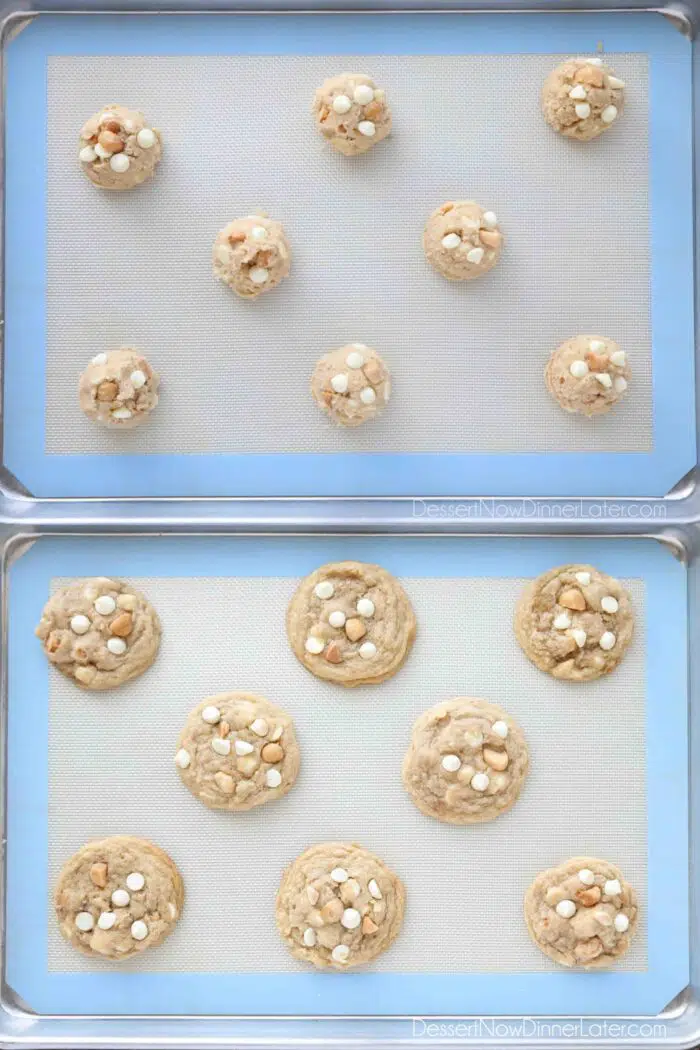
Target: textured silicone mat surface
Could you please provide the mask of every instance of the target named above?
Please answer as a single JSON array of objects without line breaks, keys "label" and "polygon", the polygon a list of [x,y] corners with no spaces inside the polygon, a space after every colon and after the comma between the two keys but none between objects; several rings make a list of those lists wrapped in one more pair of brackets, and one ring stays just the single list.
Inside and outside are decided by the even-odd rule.
[{"label": "textured silicone mat surface", "polygon": [[[48,175],[46,451],[52,453],[340,452],[650,451],[652,447],[648,177],[647,57],[632,53],[610,55],[610,62],[630,86],[624,118],[610,133],[584,147],[564,140],[544,127],[538,101],[541,81],[563,55],[106,57],[55,56],[48,59]],[[76,169],[77,131],[98,105],[116,101],[141,108],[165,136],[165,155],[155,181],[131,194],[99,193]],[[541,373],[550,350],[579,330],[610,335],[629,351],[634,380],[627,401],[606,417],[590,421],[564,414],[546,394]],[[76,377],[94,353],[124,342],[139,345],[163,376],[162,401],[148,427],[116,436],[84,420],[77,406]],[[262,208],[283,221],[293,246],[293,274],[283,286],[254,304],[242,302],[210,276],[210,250],[215,234],[230,218]],[[332,427],[309,398],[308,380],[315,361],[324,351],[351,341],[369,342],[385,356],[393,375],[393,400],[381,421],[353,432]],[[326,75],[344,69],[367,70],[386,88],[396,121],[393,137],[362,158],[348,160],[330,151],[316,134],[308,111],[313,91]],[[425,218],[443,200],[470,196],[498,213],[508,243],[501,263],[491,274],[466,286],[443,281],[424,262],[420,241]]]},{"label": "textured silicone mat surface", "polygon": [[[527,972],[556,969],[529,941],[522,918],[523,892],[538,870],[585,852],[613,860],[639,891],[643,917],[632,949],[616,969],[643,971],[646,967],[646,853],[644,584],[628,579],[637,617],[636,639],[613,677],[577,688],[543,675],[526,660],[514,639],[510,620],[524,579],[403,579],[420,623],[414,650],[400,674],[380,686],[346,691],[318,681],[299,665],[285,642],[284,611],[297,581],[291,578],[132,578],[133,584],[149,596],[163,620],[163,643],[156,665],[140,679],[109,695],[80,692],[59,674],[50,674],[49,729],[49,884],[53,886],[61,863],[86,840],[127,831],[152,838],[172,854],[184,877],[188,899],[176,932],[158,949],[121,965],[119,969],[158,972],[281,972],[305,969],[287,953],[274,927],[273,902],[283,867],[313,841],[353,839],[376,851],[404,878],[408,893],[406,919],[399,940],[372,968],[393,973]],[[458,828],[427,819],[417,811],[401,788],[400,767],[413,721],[425,707],[458,694],[486,697],[500,703],[522,723],[530,746],[531,770],[521,799],[509,813],[489,824]],[[182,785],[172,762],[179,730],[189,710],[206,695],[237,688],[260,692],[294,715],[303,757],[298,783],[286,799],[237,816],[206,810]],[[79,955],[63,942],[50,915],[48,957],[51,972],[109,972],[109,967]]]}]

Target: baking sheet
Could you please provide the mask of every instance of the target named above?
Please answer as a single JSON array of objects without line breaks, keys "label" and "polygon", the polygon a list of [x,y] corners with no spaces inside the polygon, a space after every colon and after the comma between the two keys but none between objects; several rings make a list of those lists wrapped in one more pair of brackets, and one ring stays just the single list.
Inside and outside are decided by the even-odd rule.
[{"label": "baking sheet", "polygon": [[[163,646],[156,664],[146,675],[110,696],[79,693],[47,668],[38,644],[23,627],[21,685],[11,661],[11,707],[17,726],[11,760],[43,740],[49,756],[45,808],[33,835],[45,836],[43,876],[25,867],[36,846],[25,820],[10,837],[10,919],[11,973],[32,958],[32,975],[46,966],[40,998],[60,996],[62,1013],[82,994],[112,1012],[164,1010],[249,1013],[275,988],[275,1012],[317,1012],[318,979],[330,996],[323,1012],[366,1012],[368,995],[381,997],[383,1012],[487,1012],[496,994],[495,1012],[655,1012],[679,990],[688,945],[683,900],[686,893],[685,736],[683,569],[656,545],[503,541],[318,540],[87,542],[33,549],[13,571],[25,582],[13,628],[35,622],[58,567],[68,576],[109,572],[126,575],[149,595],[164,620]],[[331,985],[290,958],[275,932],[272,905],[282,868],[311,842],[341,838],[356,840],[377,851],[406,881],[409,902],[402,936],[368,972]],[[150,836],[171,853],[186,879],[187,903],[178,928],[162,947],[117,969],[75,955],[58,937],[48,905],[48,891],[63,860],[89,838],[122,831]],[[325,560],[351,556],[380,561],[403,578],[418,615],[419,634],[411,657],[398,676],[377,688],[341,692],[305,673],[288,650],[283,630],[285,608],[298,577]],[[413,720],[425,707],[457,693],[484,696],[502,703],[525,727],[533,764],[522,797],[510,813],[486,825],[459,829],[426,819],[411,805],[400,784],[400,764]],[[243,816],[209,812],[184,789],[171,763],[177,736],[188,710],[207,694],[237,688],[256,690],[286,707],[295,716],[302,750],[302,773],[287,799]],[[571,559],[595,562],[629,582],[639,619],[635,642],[615,676],[577,690],[538,672],[522,655],[511,633],[512,606],[526,576]],[[524,890],[538,871],[577,853],[599,854],[619,864],[641,893],[642,917],[632,952],[603,980],[560,971],[530,944],[520,915]],[[38,891],[49,924],[27,944],[26,906],[36,913]],[[21,728],[27,698],[44,694],[46,719]],[[662,926],[653,918],[669,891],[669,878],[676,880],[673,911]],[[27,846],[21,855],[12,851],[20,836]],[[11,825],[19,819],[10,795]]]}]

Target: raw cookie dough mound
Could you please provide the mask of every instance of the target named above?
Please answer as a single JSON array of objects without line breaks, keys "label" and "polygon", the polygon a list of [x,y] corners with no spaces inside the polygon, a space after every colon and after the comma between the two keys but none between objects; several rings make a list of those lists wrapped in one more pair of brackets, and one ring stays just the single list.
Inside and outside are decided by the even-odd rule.
[{"label": "raw cookie dough mound", "polygon": [[552,569],[538,577],[525,588],[516,608],[514,626],[517,639],[526,655],[536,666],[557,678],[572,681],[589,681],[611,672],[620,662],[633,636],[634,618],[630,597],[619,581],[588,565],[567,565]]},{"label": "raw cookie dough mound", "polygon": [[369,962],[387,949],[400,932],[405,906],[405,891],[402,882],[376,855],[356,844],[325,843],[311,847],[298,857],[283,874],[276,904],[276,919],[281,936],[295,957],[323,969],[343,970]]},{"label": "raw cookie dough mound", "polygon": [[61,933],[76,948],[87,955],[117,960],[125,959],[161,943],[175,927],[184,903],[184,889],[182,879],[172,859],[160,848],[148,841],[134,836],[124,835],[111,837],[85,844],[62,868],[55,891],[55,907]]},{"label": "raw cookie dough mound", "polygon": [[388,402],[390,395],[390,377],[388,368],[377,352],[363,344],[356,343],[347,345],[323,356],[317,363],[311,378],[311,393],[319,407],[335,422],[343,426],[354,427],[376,417]]},{"label": "raw cookie dough mound", "polygon": [[563,63],[551,72],[544,83],[542,91],[542,107],[545,119],[553,129],[570,138],[587,141],[597,137],[613,125],[623,110],[625,85],[598,56],[591,58],[573,58]]},{"label": "raw cookie dough mound", "polygon": [[89,119],[81,130],[79,144],[79,160],[82,170],[95,185],[105,189],[124,190],[133,188],[151,177],[161,157],[162,147],[160,132],[156,129],[146,125],[143,114],[118,105],[111,105],[105,107]]},{"label": "raw cookie dough mound", "polygon": [[471,201],[457,201],[444,203],[431,214],[424,229],[423,244],[427,260],[443,277],[455,281],[470,280],[488,273],[499,262],[504,238],[499,230],[497,216],[491,211],[485,211],[477,204]]},{"label": "raw cookie dough mound", "polygon": [[466,824],[491,820],[510,808],[518,798],[528,769],[528,749],[524,735],[518,724],[497,705],[481,699],[458,697],[425,711],[414,724],[410,745],[405,757],[402,770],[403,783],[416,806],[425,814],[447,823]]},{"label": "raw cookie dough mound", "polygon": [[292,650],[303,665],[317,677],[349,687],[378,683],[394,675],[406,659],[414,641],[416,629],[415,616],[409,600],[401,585],[390,573],[376,565],[347,561],[326,564],[305,578],[295,592],[287,611],[287,633]]},{"label": "raw cookie dough mound", "polygon": [[300,755],[292,720],[288,714],[265,699],[250,693],[234,692],[213,696],[200,703],[190,714],[178,740],[175,763],[182,780],[193,794],[210,808],[243,811],[283,797],[292,787],[299,771]]},{"label": "raw cookie dough mound", "polygon": [[79,379],[79,401],[81,409],[91,419],[110,428],[130,429],[145,421],[158,403],[159,377],[145,358],[134,348],[125,346],[109,352],[96,354]]},{"label": "raw cookie dough mound", "polygon": [[142,594],[127,584],[110,578],[99,577],[78,580],[56,592],[46,604],[35,633],[41,640],[48,659],[65,675],[88,689],[103,690],[117,687],[142,674],[154,661],[159,647],[161,631],[159,619],[154,609]]},{"label": "raw cookie dough mound", "polygon": [[550,393],[567,412],[582,414],[589,417],[607,412],[623,397],[627,389],[631,373],[625,352],[612,340],[599,336],[579,335],[566,341],[553,351],[545,370],[545,383]]},{"label": "raw cookie dough mound", "polygon": [[260,214],[233,220],[217,234],[213,248],[213,275],[227,285],[242,298],[253,299],[277,286],[290,273],[291,251],[281,223]]},{"label": "raw cookie dough mound", "polygon": [[547,870],[538,875],[526,893],[524,904],[525,920],[532,940],[548,956],[561,965],[589,969],[609,967],[627,952],[637,923],[638,911],[636,894],[617,868],[608,862],[588,857],[576,857],[555,868]]},{"label": "raw cookie dough mound", "polygon": [[336,150],[345,155],[351,156],[363,153],[390,134],[392,122],[384,91],[378,88],[370,77],[359,74],[343,74],[326,80],[316,92],[312,108],[317,128]]}]

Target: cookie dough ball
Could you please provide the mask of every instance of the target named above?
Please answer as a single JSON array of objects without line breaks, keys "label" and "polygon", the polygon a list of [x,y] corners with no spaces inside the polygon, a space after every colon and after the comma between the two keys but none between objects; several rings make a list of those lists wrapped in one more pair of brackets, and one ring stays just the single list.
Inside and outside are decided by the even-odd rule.
[{"label": "cookie dough ball", "polygon": [[115,688],[140,675],[154,662],[160,643],[161,628],[157,614],[145,597],[126,583],[109,578],[99,577],[78,580],[56,592],[46,604],[35,633],[41,640],[48,659],[65,675],[83,687],[96,690]]},{"label": "cookie dough ball", "polygon": [[542,91],[542,107],[545,119],[554,130],[570,138],[585,141],[595,138],[612,126],[623,110],[625,85],[598,56],[591,58],[573,58],[563,63],[551,72],[544,83]]},{"label": "cookie dough ball", "polygon": [[454,824],[467,824],[492,820],[510,808],[518,798],[528,770],[528,750],[524,734],[516,722],[497,705],[481,699],[458,697],[425,711],[414,724],[410,745],[404,760],[402,774],[404,786],[419,810],[437,820]]},{"label": "cookie dough ball", "polygon": [[637,923],[638,911],[636,894],[617,868],[608,862],[588,857],[575,857],[559,866],[542,872],[527,890],[524,903],[525,920],[532,940],[548,956],[563,966],[596,969],[609,967],[627,952]]},{"label": "cookie dough ball", "polygon": [[290,273],[291,251],[281,223],[260,214],[233,220],[217,234],[213,249],[213,275],[227,285],[242,298],[253,299],[277,286]]},{"label": "cookie dough ball", "polygon": [[347,345],[323,356],[316,365],[311,380],[311,393],[319,407],[335,422],[343,426],[354,427],[376,417],[388,402],[390,395],[390,378],[387,366],[377,352],[363,344],[356,343]]},{"label": "cookie dough ball", "polygon": [[78,390],[80,407],[89,418],[109,428],[130,429],[144,422],[158,403],[159,377],[145,358],[134,348],[125,346],[109,352],[96,354],[80,377]]},{"label": "cookie dough ball", "polygon": [[567,412],[582,414],[589,417],[607,412],[623,397],[627,389],[631,374],[626,355],[613,340],[598,336],[580,335],[566,341],[553,351],[545,370],[545,381],[547,388],[552,395]]},{"label": "cookie dough ball", "polygon": [[630,597],[619,581],[588,565],[567,565],[552,569],[538,577],[527,586],[517,605],[514,625],[517,639],[528,658],[539,668],[558,678],[573,682],[593,680],[613,671],[621,661],[633,635],[634,619]]},{"label": "cookie dough ball", "polygon": [[175,927],[184,904],[184,889],[182,879],[174,862],[163,850],[149,841],[124,834],[85,844],[62,868],[55,892],[55,908],[61,932],[69,943],[84,954],[116,960],[126,959],[161,943]]},{"label": "cookie dough ball", "polygon": [[391,113],[387,104],[384,91],[378,88],[370,77],[360,74],[342,74],[326,80],[316,92],[312,109],[317,128],[336,150],[349,157],[365,152],[390,134],[392,124]]},{"label": "cookie dough ball", "polygon": [[175,758],[175,764],[184,783],[194,795],[210,808],[243,811],[283,797],[292,787],[299,771],[300,755],[292,720],[288,714],[262,697],[242,691],[213,696],[203,701],[190,714],[179,738]]},{"label": "cookie dough ball", "polygon": [[435,210],[427,221],[423,238],[424,251],[428,262],[445,278],[455,281],[470,280],[486,274],[499,262],[504,238],[499,230],[497,216],[491,211],[485,211],[477,204],[471,201],[445,202]]},{"label": "cookie dough ball", "polygon": [[400,931],[405,907],[405,891],[402,882],[376,855],[356,844],[326,843],[311,847],[298,857],[284,873],[276,901],[276,918],[280,934],[294,956],[321,969],[343,970],[370,962],[388,948]]},{"label": "cookie dough ball", "polygon": [[118,105],[109,105],[99,111],[86,122],[80,133],[78,158],[82,170],[93,183],[101,188],[115,190],[131,189],[152,177],[162,154],[162,144],[160,132],[146,124],[143,114]]},{"label": "cookie dough ball", "polygon": [[416,625],[415,616],[409,600],[398,580],[379,566],[351,561],[325,564],[302,581],[292,599],[287,612],[287,633],[292,650],[303,665],[317,677],[348,687],[378,683],[394,675],[405,661],[415,639]]}]

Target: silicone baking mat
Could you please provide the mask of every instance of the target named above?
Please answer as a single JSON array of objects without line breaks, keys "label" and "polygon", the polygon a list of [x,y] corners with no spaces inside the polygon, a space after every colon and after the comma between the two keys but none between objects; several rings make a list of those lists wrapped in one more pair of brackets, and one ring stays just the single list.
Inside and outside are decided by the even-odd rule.
[{"label": "silicone baking mat", "polygon": [[[687,982],[687,892],[685,570],[652,541],[604,542],[284,538],[280,539],[39,541],[13,568],[10,589],[10,672],[8,980],[31,1008],[52,1013],[94,1012],[293,1013],[657,1013]],[[291,958],[274,929],[273,904],[282,869],[312,841],[356,840],[379,853],[406,882],[409,904],[398,941],[366,973],[316,974]],[[188,899],[177,929],[164,945],[116,968],[75,954],[57,933],[48,895],[63,861],[90,838],[125,832],[149,836],[170,852],[183,874]],[[285,641],[285,609],[299,577],[325,561],[349,557],[379,562],[402,578],[420,624],[414,649],[401,673],[379,686],[346,691],[317,680],[299,665]],[[459,828],[430,820],[418,812],[402,789],[399,770],[414,719],[429,705],[459,694],[488,697],[500,703],[522,723],[531,749],[531,770],[520,800],[508,814],[488,824]],[[183,788],[172,762],[178,733],[189,710],[202,698],[228,689],[250,689],[281,703],[295,718],[303,756],[299,782],[283,801],[237,816],[208,810]],[[544,675],[529,663],[515,642],[511,624],[514,604],[526,578],[570,560],[594,563],[627,581],[638,617],[634,643],[614,676],[576,688]],[[50,669],[32,632],[49,590],[73,575],[124,575],[147,593],[163,619],[163,647],[151,671],[114,693],[91,696]],[[522,894],[537,872],[574,854],[599,855],[617,862],[641,894],[641,923],[631,951],[613,973],[591,974],[560,971],[530,943],[522,918]]]},{"label": "silicone baking mat", "polygon": [[[659,15],[493,16],[376,14],[219,17],[38,17],[8,45],[7,157],[8,231],[6,446],[8,466],[29,489],[43,496],[260,495],[663,495],[693,466],[695,454],[692,311],[690,43]],[[85,118],[101,105],[116,100],[142,109],[165,136],[165,157],[152,183],[124,195],[99,192],[76,170],[76,135]],[[570,143],[544,126],[538,94],[546,73],[570,53],[604,51],[629,88],[625,115],[611,132],[591,144]],[[591,421],[562,412],[543,388],[543,365],[554,346],[580,330],[608,334],[629,352],[634,374],[628,398],[607,416]],[[124,343],[140,346],[163,376],[162,402],[145,427],[116,435],[81,416],[75,379],[94,353]],[[293,273],[283,286],[254,303],[242,302],[211,277],[213,235],[231,218],[260,208],[283,220],[293,247]],[[308,112],[314,89],[330,72],[366,68],[387,90],[396,120],[393,137],[360,159],[341,158],[322,143]],[[420,243],[425,218],[442,200],[471,196],[497,212],[508,242],[497,271],[468,285],[445,282],[426,265]],[[314,362],[329,349],[355,340],[377,346],[393,372],[393,400],[380,421],[354,430],[334,427],[316,408],[307,389]]]}]

